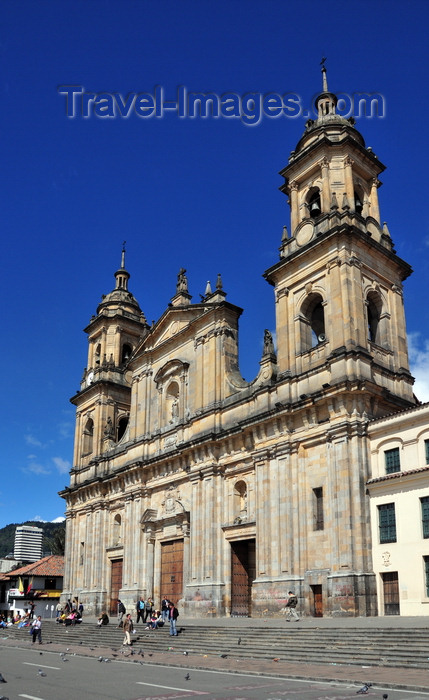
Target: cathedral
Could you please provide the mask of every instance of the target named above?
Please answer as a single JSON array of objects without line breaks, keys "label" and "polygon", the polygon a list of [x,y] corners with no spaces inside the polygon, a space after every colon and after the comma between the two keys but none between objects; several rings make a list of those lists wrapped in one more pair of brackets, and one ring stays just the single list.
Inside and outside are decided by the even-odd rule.
[{"label": "cathedral", "polygon": [[409,370],[402,285],[412,268],[397,256],[386,224],[381,224],[377,191],[384,166],[364,141],[353,121],[336,114],[337,97],[329,91],[323,67],[323,89],[316,101],[317,119],[307,121],[304,132],[281,173],[291,213],[289,232],[285,226],[277,259],[263,275],[273,288],[276,317],[275,341],[267,329],[258,373],[251,383],[243,380],[238,367],[238,320],[242,310],[227,300],[221,279],[193,304],[184,268],[178,274],[175,294],[160,318],[150,326],[130,289],[124,250],[113,291],[104,296],[85,330],[88,336],[88,359],[78,392],[71,400],[76,407],[75,445],[70,484],[60,494],[66,501],[66,551],[63,599],[78,597],[89,613],[115,612],[118,597],[132,610],[138,598],[152,596],[157,607],[165,595],[188,617],[278,615],[290,589],[296,593],[303,616],[364,616],[377,614],[376,581],[372,563],[370,508],[367,482],[370,478],[369,421],[415,406],[413,379]]}]

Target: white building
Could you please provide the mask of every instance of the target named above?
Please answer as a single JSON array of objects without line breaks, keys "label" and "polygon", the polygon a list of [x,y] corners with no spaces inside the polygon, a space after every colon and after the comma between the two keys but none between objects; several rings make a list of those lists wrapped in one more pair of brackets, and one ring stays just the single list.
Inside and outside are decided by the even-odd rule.
[{"label": "white building", "polygon": [[373,566],[376,576],[378,615],[424,615],[429,613],[429,403],[390,416],[371,421],[368,427],[371,449],[371,475],[367,485],[370,498],[370,504],[373,550]]},{"label": "white building", "polygon": [[43,529],[33,526],[24,525],[16,528],[14,546],[14,558],[19,561],[34,562],[40,560],[43,554],[42,549]]}]

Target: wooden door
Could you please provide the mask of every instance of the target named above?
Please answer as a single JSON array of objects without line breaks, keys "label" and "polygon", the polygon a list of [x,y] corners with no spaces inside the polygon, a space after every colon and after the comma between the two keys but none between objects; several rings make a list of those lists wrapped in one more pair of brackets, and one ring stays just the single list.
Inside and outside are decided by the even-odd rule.
[{"label": "wooden door", "polygon": [[256,562],[255,561],[255,540],[246,540],[231,543],[231,616],[251,616],[252,586],[255,575]]},{"label": "wooden door", "polygon": [[311,587],[313,595],[313,617],[323,617],[322,589],[322,585],[312,585]]},{"label": "wooden door", "polygon": [[119,592],[122,586],[122,582],[123,560],[121,559],[111,561],[111,585],[110,602],[110,606],[109,615],[117,615],[117,601],[119,597]]},{"label": "wooden door", "polygon": [[387,615],[400,615],[399,585],[398,578],[398,572],[387,572],[382,574],[383,584],[384,614]]},{"label": "wooden door", "polygon": [[176,604],[178,600],[182,598],[183,594],[183,563],[184,539],[161,543],[161,584],[160,597],[163,598],[165,596],[170,600]]}]

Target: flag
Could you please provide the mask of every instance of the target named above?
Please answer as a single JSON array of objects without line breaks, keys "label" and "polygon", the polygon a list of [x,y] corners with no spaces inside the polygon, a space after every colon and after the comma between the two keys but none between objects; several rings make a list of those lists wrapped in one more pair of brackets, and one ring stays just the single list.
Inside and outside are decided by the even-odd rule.
[{"label": "flag", "polygon": [[29,594],[32,589],[33,581],[33,577],[31,577],[27,590],[27,595]]},{"label": "flag", "polygon": [[19,582],[18,589],[20,593],[24,593],[24,589],[23,582],[21,577],[19,577]]}]

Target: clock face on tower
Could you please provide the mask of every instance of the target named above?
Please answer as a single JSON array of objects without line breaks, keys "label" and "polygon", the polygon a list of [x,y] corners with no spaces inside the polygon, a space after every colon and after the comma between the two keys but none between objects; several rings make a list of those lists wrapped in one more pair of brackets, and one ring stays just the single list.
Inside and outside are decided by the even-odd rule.
[{"label": "clock face on tower", "polygon": [[93,381],[94,376],[94,372],[92,371],[90,371],[87,376],[86,381],[87,386],[91,385]]}]

